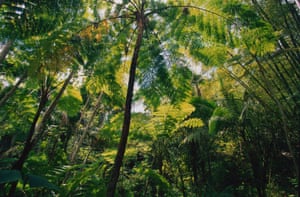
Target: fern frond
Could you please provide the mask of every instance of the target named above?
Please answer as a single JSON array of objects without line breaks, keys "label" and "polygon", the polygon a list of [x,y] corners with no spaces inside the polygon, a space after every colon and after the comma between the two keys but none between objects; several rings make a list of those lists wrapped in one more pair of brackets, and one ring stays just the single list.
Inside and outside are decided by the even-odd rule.
[{"label": "fern frond", "polygon": [[219,107],[215,109],[212,116],[209,121],[209,133],[213,135],[222,130],[227,128],[227,127],[231,125],[232,119],[233,121],[234,116],[231,111],[227,108],[223,107]]},{"label": "fern frond", "polygon": [[203,133],[203,128],[200,128],[200,130],[198,129],[191,132],[182,140],[181,144],[197,143],[201,141],[202,131]]},{"label": "fern frond", "polygon": [[204,124],[202,120],[198,118],[191,118],[189,119],[188,119],[181,123],[177,129],[186,127],[189,128],[198,128],[204,126]]},{"label": "fern frond", "polygon": [[171,105],[162,105],[158,107],[157,111],[153,113],[153,116],[162,120],[168,117],[168,116],[173,118],[177,120],[177,121],[181,121],[185,119],[188,116],[195,110],[194,106],[186,102],[184,102],[177,106],[178,107]]}]

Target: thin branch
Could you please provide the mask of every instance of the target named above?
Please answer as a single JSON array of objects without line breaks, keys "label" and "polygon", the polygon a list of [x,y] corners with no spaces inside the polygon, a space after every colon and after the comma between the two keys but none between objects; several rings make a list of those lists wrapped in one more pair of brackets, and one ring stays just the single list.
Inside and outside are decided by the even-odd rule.
[{"label": "thin branch", "polygon": [[81,144],[82,146],[83,141],[88,133],[89,130],[99,110],[103,95],[103,91],[102,90],[98,97],[96,103],[94,107],[94,110],[85,128],[83,128],[83,132],[81,136],[78,141],[77,141],[73,147],[73,151],[71,155],[70,162],[73,163],[75,161],[77,154],[79,151]]},{"label": "thin branch", "polygon": [[22,82],[26,79],[27,75],[28,74],[23,74],[13,87],[3,96],[4,97],[0,99],[0,108],[10,97],[11,96],[12,96]]},{"label": "thin branch", "polygon": [[133,31],[130,37],[128,43],[127,41],[125,48],[126,46],[125,51],[125,55],[127,56],[129,48],[130,48],[131,41],[133,40],[133,36],[134,36],[136,32],[138,27],[136,27]]}]

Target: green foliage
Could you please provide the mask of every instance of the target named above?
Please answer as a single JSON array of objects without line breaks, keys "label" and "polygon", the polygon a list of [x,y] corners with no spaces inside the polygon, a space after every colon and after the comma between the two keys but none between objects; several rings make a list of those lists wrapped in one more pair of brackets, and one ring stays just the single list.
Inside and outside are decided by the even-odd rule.
[{"label": "green foliage", "polygon": [[161,189],[164,193],[167,193],[170,188],[170,185],[166,179],[156,171],[155,170],[147,169],[148,170],[144,170],[146,171],[144,172],[146,176],[149,180],[150,181],[156,186],[158,186],[160,190]]},{"label": "green foliage", "polygon": [[60,189],[57,186],[49,182],[46,178],[40,176],[34,175],[30,175],[30,174],[25,177],[25,183],[28,183],[31,188],[35,188],[36,187],[41,188],[41,187],[51,190],[57,191]]},{"label": "green foliage", "polygon": [[[299,137],[299,54],[299,17],[293,6],[276,1],[224,1],[220,0],[204,1],[158,1],[152,0],[145,3],[145,30],[138,61],[134,100],[145,104],[145,111],[138,113],[132,112],[127,148],[120,175],[116,196],[250,196],[279,195],[294,195],[298,183],[294,168],[282,168],[293,165]],[[0,195],[6,196],[12,182],[19,181],[18,189],[28,196],[105,196],[108,179],[108,174],[114,161],[118,141],[124,118],[123,112],[129,67],[136,37],[136,10],[142,1],[78,1],[42,1],[5,0],[0,2],[0,37],[3,42],[13,41],[13,46],[0,68],[0,99],[11,90],[18,77],[27,74],[26,78],[0,109]],[[44,127],[38,143],[31,151],[21,171],[9,170],[20,156],[40,102],[42,89],[47,91],[47,101],[38,120],[39,124],[61,85],[65,75],[72,69],[76,73]],[[74,145],[80,142],[78,159],[69,161]],[[198,85],[202,96],[192,98],[194,85]],[[191,65],[202,65],[200,74],[189,69]],[[99,106],[94,105],[100,97]],[[89,119],[95,111],[94,120]],[[203,66],[213,66],[212,70]]]},{"label": "green foliage", "polygon": [[209,124],[209,133],[211,134],[215,134],[219,131],[221,131],[224,129],[225,129],[230,126],[233,119],[232,113],[227,108],[221,107],[217,107],[214,111],[211,118],[210,117]]},{"label": "green foliage", "polygon": [[[36,100],[35,90],[30,90],[26,88],[21,88],[17,91],[16,91],[14,96],[10,98],[10,99],[5,105],[0,108],[0,113],[4,115],[0,117],[1,125],[0,127],[1,131],[1,137],[7,135],[15,135],[17,141],[20,140],[24,140],[26,136],[25,133],[30,124],[33,119],[36,112],[35,105],[36,107]],[[18,109],[17,111],[14,109]]]},{"label": "green foliage", "polygon": [[246,26],[250,28],[250,29],[260,27],[264,27],[266,24],[261,18],[256,10],[255,10],[249,5],[242,2],[234,1],[231,3],[225,4],[223,10],[225,13],[229,13],[231,16],[238,17],[235,19],[236,25],[240,22],[242,26]]},{"label": "green foliage", "polygon": [[270,26],[265,25],[267,26],[251,29],[247,29],[243,31],[242,30],[243,41],[248,50],[253,54],[260,56],[262,56],[268,53],[273,52],[275,51],[276,47],[276,41],[278,40],[279,32],[274,32],[273,28]]},{"label": "green foliage", "polygon": [[103,164],[98,162],[93,162],[95,163],[86,165],[84,164],[80,165],[76,165],[62,168],[57,170],[58,173],[64,173],[66,176],[64,187],[61,188],[60,196],[64,196],[87,196],[85,195],[94,196],[101,196],[105,194],[106,189],[105,185],[105,181],[103,177],[103,175],[106,169],[106,165]]},{"label": "green foliage", "polygon": [[23,179],[22,178],[22,177],[20,172],[16,170],[0,170],[0,184],[13,182],[19,180]]},{"label": "green foliage", "polygon": [[193,117],[197,117],[202,119],[205,123],[206,124],[208,124],[208,120],[209,120],[216,106],[215,107],[215,103],[212,102],[204,99],[200,97],[193,97],[190,102],[195,108],[196,110],[190,115]]},{"label": "green foliage", "polygon": [[175,90],[172,94],[171,99],[171,103],[175,103],[173,104],[179,103],[186,100],[190,97],[191,93],[192,85],[191,87],[192,76],[192,72],[186,67],[177,66],[173,66],[171,69],[171,76],[172,86],[173,86]]},{"label": "green foliage", "polygon": [[35,188],[44,188],[53,191],[59,191],[59,187],[51,183],[45,178],[40,176],[29,174],[22,175],[20,171],[14,170],[0,170],[0,184],[5,184],[17,181],[22,181],[25,188],[25,185],[29,184],[30,188],[30,189]]},{"label": "green foliage", "polygon": [[141,62],[139,66],[138,77],[139,77],[138,81],[141,87],[138,94],[144,97],[146,105],[157,107],[164,99],[169,99],[171,100],[177,98],[172,96],[175,91],[175,88],[170,75],[167,61],[161,53],[163,52],[162,49],[155,47],[155,50],[152,49],[155,45],[159,44],[157,40],[150,40],[147,48],[141,50],[140,55]]},{"label": "green foliage", "polygon": [[[262,56],[268,53],[275,51],[276,47],[276,42],[280,36],[281,32],[275,30],[270,24],[263,20],[255,10],[249,6],[245,4],[239,3],[231,3],[233,4],[228,4],[224,7],[224,11],[236,16],[237,17],[234,22],[234,26],[238,26],[239,30],[237,30],[238,34],[241,34],[242,41],[246,48],[253,54],[260,56]],[[240,22],[243,27],[241,29],[239,26]]]},{"label": "green foliage", "polygon": [[194,50],[191,51],[191,55],[192,55],[202,62],[206,65],[210,66],[214,66],[221,65],[226,62],[227,58],[228,58],[227,53],[227,49],[223,46],[209,46],[202,49]]},{"label": "green foliage", "polygon": [[196,128],[204,126],[204,124],[202,120],[197,118],[191,118],[187,120],[182,123],[183,124],[179,126],[181,127],[194,128]]},{"label": "green foliage", "polygon": [[188,118],[192,113],[195,109],[191,104],[187,103],[182,103],[178,106],[170,105],[163,105],[158,108],[157,111],[153,112],[153,116],[150,121],[146,126],[146,129],[151,129],[157,135],[159,135],[154,138],[156,138],[160,135],[165,135],[169,136],[173,133],[176,132],[182,128],[195,128],[202,127],[203,123],[201,119],[197,118],[191,118],[193,119]]},{"label": "green foliage", "polygon": [[163,105],[159,107],[157,111],[152,114],[158,119],[157,122],[162,122],[162,120],[164,120],[168,117],[169,117],[178,121],[182,121],[186,118],[195,110],[194,106],[193,106],[188,103],[182,103],[178,106],[168,105]]},{"label": "green foliage", "polygon": [[67,112],[67,114],[71,117],[77,116],[79,109],[80,111],[81,103],[79,100],[72,96],[66,96],[61,99],[60,100],[58,107],[61,110]]},{"label": "green foliage", "polygon": [[[131,132],[129,136],[130,141],[140,143],[144,143],[148,141],[151,141],[152,137],[152,132],[154,131],[148,130],[146,125],[147,125],[151,118],[149,115],[142,113],[133,113],[132,116],[131,128]],[[145,146],[146,149],[146,145],[144,144]]]},{"label": "green foliage", "polygon": [[63,97],[59,100],[58,108],[63,111],[67,112],[68,116],[73,117],[77,115],[80,110],[82,102],[82,98],[79,90],[78,90],[73,87],[74,88],[68,88],[65,93]]},{"label": "green foliage", "polygon": [[[36,2],[20,0],[14,1],[10,1],[6,0],[1,3],[0,15],[1,21],[1,25],[5,31],[1,31],[1,37],[13,39],[18,38],[27,38],[30,36],[35,36],[42,35],[54,30],[62,24],[68,22],[68,19],[71,19],[78,14],[77,11],[81,12],[80,11],[81,2],[77,0],[71,2],[67,1],[40,1]],[[70,12],[70,8],[75,9]]]}]

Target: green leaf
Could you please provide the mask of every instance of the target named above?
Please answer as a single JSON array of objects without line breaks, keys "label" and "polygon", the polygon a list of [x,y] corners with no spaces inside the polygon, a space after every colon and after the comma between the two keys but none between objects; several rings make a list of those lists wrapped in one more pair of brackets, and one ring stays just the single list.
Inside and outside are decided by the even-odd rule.
[{"label": "green leaf", "polygon": [[0,170],[0,184],[13,182],[22,179],[21,173],[19,171],[15,170]]},{"label": "green leaf", "polygon": [[7,166],[11,166],[15,161],[16,163],[16,158],[2,158],[0,161],[0,168],[2,168],[3,169],[9,167]]},{"label": "green leaf", "polygon": [[40,176],[34,175],[29,174],[28,176],[27,174],[27,180],[31,188],[32,187],[41,187],[46,188],[51,190],[55,190],[58,191],[59,189],[59,187],[51,183],[45,178]]}]

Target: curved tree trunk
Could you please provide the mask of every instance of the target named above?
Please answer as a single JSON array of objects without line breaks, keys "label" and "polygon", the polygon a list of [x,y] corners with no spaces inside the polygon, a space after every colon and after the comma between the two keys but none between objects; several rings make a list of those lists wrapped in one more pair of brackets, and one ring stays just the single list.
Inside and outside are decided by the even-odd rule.
[{"label": "curved tree trunk", "polygon": [[142,4],[142,9],[137,13],[136,14],[138,33],[133,55],[130,67],[129,79],[128,83],[128,87],[127,91],[125,108],[123,124],[121,136],[120,141],[118,147],[117,153],[111,173],[111,176],[107,187],[107,191],[106,196],[109,197],[114,197],[115,192],[120,172],[120,170],[125,152],[130,126],[131,116],[131,107],[134,87],[134,83],[136,72],[137,62],[142,41],[144,28],[144,13],[143,6]]}]

